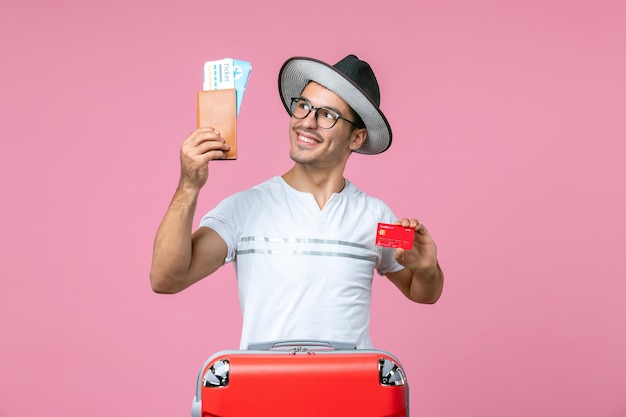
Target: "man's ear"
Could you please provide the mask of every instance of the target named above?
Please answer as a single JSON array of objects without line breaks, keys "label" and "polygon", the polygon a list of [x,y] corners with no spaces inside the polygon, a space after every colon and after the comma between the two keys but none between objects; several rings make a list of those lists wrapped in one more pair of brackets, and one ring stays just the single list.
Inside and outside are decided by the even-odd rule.
[{"label": "man's ear", "polygon": [[365,128],[357,128],[352,132],[350,144],[350,148],[353,152],[354,151],[358,149],[362,146],[365,141],[367,137],[367,129]]}]

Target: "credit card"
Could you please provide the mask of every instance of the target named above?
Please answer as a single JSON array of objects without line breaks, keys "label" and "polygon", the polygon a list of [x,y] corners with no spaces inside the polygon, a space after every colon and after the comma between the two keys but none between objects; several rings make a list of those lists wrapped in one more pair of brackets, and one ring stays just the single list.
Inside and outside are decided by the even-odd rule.
[{"label": "credit card", "polygon": [[238,116],[243,97],[248,81],[250,73],[252,68],[250,63],[245,61],[229,58],[225,58],[220,60],[210,61],[205,62],[204,67],[204,73],[203,90],[236,89],[236,113]]},{"label": "credit card", "polygon": [[384,247],[395,248],[412,249],[415,230],[414,228],[406,227],[401,225],[384,223],[378,223],[376,237],[376,245]]}]

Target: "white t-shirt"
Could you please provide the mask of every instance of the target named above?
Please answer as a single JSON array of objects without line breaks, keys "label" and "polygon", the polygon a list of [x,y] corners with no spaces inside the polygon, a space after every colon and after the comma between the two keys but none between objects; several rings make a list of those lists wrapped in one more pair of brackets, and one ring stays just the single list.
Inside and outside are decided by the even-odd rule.
[{"label": "white t-shirt", "polygon": [[313,196],[293,189],[279,175],[252,188],[230,196],[203,217],[199,225],[214,229],[226,242],[228,249],[227,262],[233,262],[236,270],[240,303],[243,315],[241,349],[245,349],[250,343],[284,340],[328,340],[354,343],[359,348],[372,348],[369,330],[371,290],[374,269],[381,275],[402,270],[402,266],[396,263],[391,249],[374,246],[378,222],[393,222],[397,219],[387,205],[380,200],[367,195],[348,182],[341,192],[333,194],[323,209],[319,208]]}]

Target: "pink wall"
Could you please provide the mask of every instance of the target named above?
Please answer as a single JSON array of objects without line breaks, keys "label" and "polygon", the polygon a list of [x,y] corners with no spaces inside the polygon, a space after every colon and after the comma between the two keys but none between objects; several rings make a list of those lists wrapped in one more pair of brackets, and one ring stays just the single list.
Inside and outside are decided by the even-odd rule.
[{"label": "pink wall", "polygon": [[293,55],[309,55],[332,62],[354,52],[375,67],[382,89],[382,105],[395,131],[393,148],[379,157],[353,156],[346,174],[363,189],[386,200],[399,215],[419,217],[436,237],[447,279],[444,297],[434,306],[412,305],[383,278],[375,282],[372,331],[375,345],[399,356],[409,375],[413,414],[421,416],[606,416],[626,416],[626,219],[626,84],[626,5],[620,1],[418,1],[411,10],[392,2],[365,1],[313,2],[246,1],[234,4],[200,1],[35,1],[4,2],[0,19],[1,66],[0,87],[0,182],[3,194],[0,272],[0,416],[188,416],[198,367],[209,354],[238,345],[240,318],[231,266],[176,297],[152,294],[148,281],[152,239],[178,179],[178,147],[195,124],[195,93],[201,86],[202,62],[227,56],[251,61],[254,68],[239,117],[239,161],[216,163],[199,207],[204,212],[223,197],[288,169],[287,119],[277,93],[276,75],[283,61]]}]

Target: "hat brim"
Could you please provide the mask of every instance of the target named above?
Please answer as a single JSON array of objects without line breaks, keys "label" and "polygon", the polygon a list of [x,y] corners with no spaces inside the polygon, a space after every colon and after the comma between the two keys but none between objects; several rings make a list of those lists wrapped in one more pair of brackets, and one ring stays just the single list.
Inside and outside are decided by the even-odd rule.
[{"label": "hat brim", "polygon": [[364,122],[368,132],[366,141],[355,152],[369,155],[382,153],[391,146],[392,134],[390,126],[386,118],[377,105],[370,100],[360,87],[359,87],[333,67],[321,61],[312,58],[302,57],[294,57],[286,61],[280,70],[278,80],[281,99],[287,111],[290,111],[291,97],[299,97],[307,84],[312,81],[324,86],[342,98],[361,118]]}]

